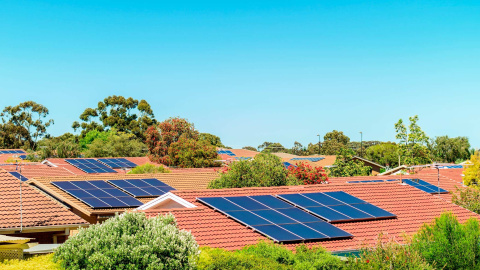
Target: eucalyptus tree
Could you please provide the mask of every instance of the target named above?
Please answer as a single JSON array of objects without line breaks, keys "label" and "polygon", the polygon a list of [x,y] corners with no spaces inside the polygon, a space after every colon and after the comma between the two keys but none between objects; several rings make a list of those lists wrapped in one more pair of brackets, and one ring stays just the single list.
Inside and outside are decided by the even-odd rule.
[{"label": "eucalyptus tree", "polygon": [[7,106],[0,114],[2,123],[0,127],[0,140],[4,148],[18,148],[22,147],[27,148],[36,149],[37,143],[38,140],[48,135],[47,128],[54,123],[53,119],[46,119],[50,111],[44,106],[33,101],[26,101],[14,106]]},{"label": "eucalyptus tree", "polygon": [[90,130],[106,131],[114,128],[118,131],[133,134],[138,138],[144,140],[145,138],[144,134],[148,127],[156,123],[152,109],[150,105],[147,101],[134,99],[132,97],[126,98],[122,96],[117,96],[113,95],[106,98],[102,101],[99,102],[96,108],[86,108],[80,116],[81,122],[75,121],[72,125],[75,131],[81,128],[81,137],[85,136]]}]

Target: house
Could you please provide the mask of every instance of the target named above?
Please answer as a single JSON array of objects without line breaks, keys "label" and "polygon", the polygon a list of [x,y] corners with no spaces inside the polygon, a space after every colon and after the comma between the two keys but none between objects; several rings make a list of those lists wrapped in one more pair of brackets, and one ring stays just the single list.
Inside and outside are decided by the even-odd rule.
[{"label": "house", "polygon": [[[205,203],[206,198],[255,196],[260,195],[272,195],[279,198],[287,194],[301,194],[322,193],[329,194],[344,192],[393,214],[394,218],[364,220],[353,220],[349,222],[329,222],[337,228],[351,234],[351,237],[346,237],[335,239],[310,240],[304,242],[309,246],[319,245],[334,253],[339,253],[357,251],[365,245],[370,246],[375,244],[380,233],[399,242],[403,242],[403,233],[410,234],[414,233],[425,223],[429,223],[436,217],[446,211],[452,211],[462,223],[471,217],[480,218],[477,214],[451,203],[447,194],[428,193],[407,183],[406,179],[390,179],[371,176],[369,177],[333,178],[330,184],[301,186],[223,189],[215,190],[175,190],[170,192],[177,204],[163,207],[154,207],[153,202],[137,209],[152,217],[169,213],[175,215],[179,228],[191,231],[200,246],[207,246],[232,250],[239,249],[247,245],[254,244],[261,240],[267,240],[271,239],[251,226],[247,226],[240,222],[226,211],[221,211]],[[440,185],[450,189],[458,183],[444,176]],[[435,183],[433,173],[424,173],[417,176],[429,183]],[[302,241],[287,242],[283,245],[293,249]],[[159,197],[155,202],[161,205],[165,201]],[[292,204],[292,208],[298,207]]]},{"label": "house", "polygon": [[71,230],[89,225],[87,221],[69,211],[67,207],[24,182],[18,179],[0,167],[0,234],[10,236],[29,238],[34,238],[36,242],[43,244],[62,243],[68,238]]},{"label": "house", "polygon": [[[111,184],[117,180],[156,179],[174,189],[179,190],[188,190],[205,189],[211,181],[219,176],[216,172],[209,171],[207,172],[191,172],[169,173],[145,174],[106,174],[82,175],[63,177],[35,177],[30,179],[25,182],[53,198],[70,209],[72,212],[86,220],[91,224],[103,221],[113,216],[117,213],[121,213],[133,209],[158,197],[159,195],[152,196],[150,195],[134,196],[127,190]],[[120,196],[129,197],[129,200],[137,203],[132,206],[126,207],[111,207],[116,205],[110,205],[106,207],[96,207],[88,204],[77,195],[72,194],[61,188],[62,184],[57,183],[65,183],[69,182],[75,185],[83,183],[87,181],[91,181],[104,182],[103,186],[114,189],[117,195],[120,191]],[[94,197],[98,195],[92,195],[89,197]]]}]

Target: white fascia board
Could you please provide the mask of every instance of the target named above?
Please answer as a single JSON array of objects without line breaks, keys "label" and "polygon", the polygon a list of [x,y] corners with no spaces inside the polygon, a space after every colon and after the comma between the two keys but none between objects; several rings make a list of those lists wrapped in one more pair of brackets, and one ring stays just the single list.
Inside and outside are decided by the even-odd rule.
[{"label": "white fascia board", "polygon": [[151,208],[167,200],[172,200],[178,203],[187,208],[193,208],[197,207],[193,204],[174,194],[170,192],[169,192],[135,209],[138,210],[146,210]]}]

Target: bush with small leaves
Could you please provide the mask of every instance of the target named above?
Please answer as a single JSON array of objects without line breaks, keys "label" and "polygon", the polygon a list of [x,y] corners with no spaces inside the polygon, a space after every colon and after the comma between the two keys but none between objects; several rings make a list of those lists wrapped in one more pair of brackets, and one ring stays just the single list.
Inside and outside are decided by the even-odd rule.
[{"label": "bush with small leaves", "polygon": [[55,251],[54,260],[60,262],[61,266],[68,269],[195,269],[197,257],[199,253],[197,244],[190,232],[177,229],[175,218],[171,214],[148,219],[144,213],[128,213],[128,212],[110,219],[101,224],[95,224],[86,229],[80,229],[78,234],[70,238]]},{"label": "bush with small leaves", "polygon": [[153,164],[147,163],[144,164],[139,166],[137,166],[127,173],[130,174],[141,174],[160,173],[170,173],[171,171],[163,166],[164,165],[157,166]]}]

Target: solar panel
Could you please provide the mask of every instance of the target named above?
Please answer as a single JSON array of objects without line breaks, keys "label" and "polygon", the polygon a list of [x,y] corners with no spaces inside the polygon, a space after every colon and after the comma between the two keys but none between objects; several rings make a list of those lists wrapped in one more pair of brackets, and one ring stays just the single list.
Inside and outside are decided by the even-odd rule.
[{"label": "solar panel", "polygon": [[110,168],[105,165],[94,159],[65,159],[65,161],[79,169],[87,173],[116,173],[116,171],[111,168]]},{"label": "solar panel", "polygon": [[106,165],[114,169],[127,168],[134,168],[138,165],[130,161],[125,158],[98,158],[97,160]]},{"label": "solar panel", "polygon": [[0,154],[24,154],[25,152],[26,151],[20,150],[0,150]]},{"label": "solar panel", "polygon": [[394,214],[377,207],[349,194],[342,191],[333,191],[335,192],[285,194],[277,195],[277,197],[329,222],[340,222],[362,220],[368,220],[390,218],[396,217]]},{"label": "solar panel", "polygon": [[252,158],[250,157],[235,157],[235,159],[240,160],[248,160]]},{"label": "solar panel", "polygon": [[153,179],[135,179],[113,180],[108,180],[109,183],[115,186],[131,195],[135,197],[145,197],[160,196],[171,191],[176,189],[162,182],[157,179],[151,178]]},{"label": "solar panel", "polygon": [[96,180],[92,181],[72,181],[52,182],[53,185],[59,188],[93,208],[108,208],[131,207],[137,207],[143,205],[143,203],[101,180]]},{"label": "solar panel", "polygon": [[293,158],[290,160],[308,160],[312,162],[316,162],[324,159],[324,157],[310,157],[312,158],[306,157],[301,157],[299,158]]},{"label": "solar panel", "polygon": [[423,191],[431,194],[438,193],[448,193],[448,191],[437,186],[431,184],[427,182],[420,179],[404,179],[403,182],[404,183],[414,187]]},{"label": "solar panel", "polygon": [[461,165],[451,165],[447,166],[440,166],[437,168],[444,169],[450,169],[463,168],[463,166]]},{"label": "solar panel", "polygon": [[11,175],[22,181],[26,181],[29,179],[27,178],[18,172],[9,172]]},{"label": "solar panel", "polygon": [[311,240],[342,238],[351,237],[352,235],[325,222],[321,219],[299,209],[288,203],[270,195],[259,195],[261,196],[216,197],[198,198],[197,200],[225,214],[231,218],[243,224],[276,241],[281,242]]},{"label": "solar panel", "polygon": [[27,155],[19,155],[18,157],[23,160],[27,159]]},{"label": "solar panel", "polygon": [[292,164],[288,162],[283,162],[283,166],[284,164],[285,168],[289,168],[291,166],[297,167],[297,166]]}]

